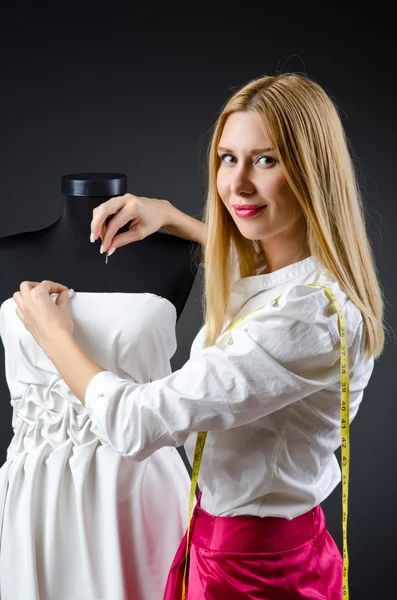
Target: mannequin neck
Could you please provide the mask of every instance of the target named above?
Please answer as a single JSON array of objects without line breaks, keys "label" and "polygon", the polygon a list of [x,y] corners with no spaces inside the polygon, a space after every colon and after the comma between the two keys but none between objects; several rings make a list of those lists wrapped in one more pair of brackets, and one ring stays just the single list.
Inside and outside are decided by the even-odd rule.
[{"label": "mannequin neck", "polygon": [[93,209],[109,199],[106,197],[87,197],[65,196],[64,209],[59,224],[60,225],[76,232],[79,231],[83,231],[89,237],[89,229],[93,216]]}]

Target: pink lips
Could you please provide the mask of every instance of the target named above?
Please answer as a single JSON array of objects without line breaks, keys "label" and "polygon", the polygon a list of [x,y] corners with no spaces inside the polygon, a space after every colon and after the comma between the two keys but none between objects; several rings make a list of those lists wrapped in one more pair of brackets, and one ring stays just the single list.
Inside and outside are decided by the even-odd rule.
[{"label": "pink lips", "polygon": [[261,212],[266,208],[266,206],[246,205],[233,205],[233,208],[236,215],[241,218],[246,218],[251,217],[257,215]]}]

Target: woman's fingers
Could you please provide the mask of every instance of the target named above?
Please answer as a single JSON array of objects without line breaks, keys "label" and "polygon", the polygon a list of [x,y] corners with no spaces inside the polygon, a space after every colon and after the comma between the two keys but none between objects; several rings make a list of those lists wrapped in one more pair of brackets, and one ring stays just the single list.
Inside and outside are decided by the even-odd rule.
[{"label": "woman's fingers", "polygon": [[[113,248],[113,238],[122,227],[131,221],[131,228],[138,222],[140,214],[139,208],[137,204],[129,203],[124,206],[118,213],[111,218],[107,225],[102,242],[103,251],[106,252],[112,244]],[[116,238],[120,240],[121,234]],[[120,243],[116,246],[120,248]]]},{"label": "woman's fingers", "polygon": [[140,206],[138,198],[130,193],[123,196],[112,198],[93,210],[93,218],[91,224],[91,240],[94,241],[100,236],[102,240],[102,248],[103,252],[108,251],[114,237],[118,230],[131,221],[138,219],[140,212]]},{"label": "woman's fingers", "polygon": [[112,198],[105,202],[100,205],[93,210],[93,217],[91,223],[91,233],[93,237],[90,238],[94,241],[103,236],[106,225],[106,219],[110,216],[118,213],[120,209],[124,206],[126,201],[125,196],[121,196]]}]

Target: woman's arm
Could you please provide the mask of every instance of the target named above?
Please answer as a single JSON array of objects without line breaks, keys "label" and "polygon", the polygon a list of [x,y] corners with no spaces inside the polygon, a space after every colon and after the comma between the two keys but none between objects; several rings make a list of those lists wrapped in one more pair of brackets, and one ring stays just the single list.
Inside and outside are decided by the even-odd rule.
[{"label": "woman's arm", "polygon": [[[117,376],[90,360],[72,337],[72,322],[67,310],[67,287],[51,282],[24,282],[21,286],[22,292],[17,294],[18,314],[56,367],[60,375],[79,400],[84,402],[92,421],[92,429],[103,442],[111,445],[118,453],[142,460],[163,446],[181,446],[191,432],[226,430],[258,420],[335,383],[340,379],[339,350],[339,333],[329,314],[329,302],[323,290],[301,285],[296,286],[282,297],[276,306],[270,305],[255,312],[238,324],[222,342],[206,349],[189,359],[183,367],[164,378],[141,384]],[[56,307],[49,296],[50,292],[59,293]]]},{"label": "woman's arm", "polygon": [[[143,239],[162,228],[172,235],[204,244],[205,238],[205,224],[201,221],[189,216],[176,208],[168,201],[153,198],[139,197],[132,194],[126,194],[123,196],[111,198],[94,209],[91,225],[91,240],[94,241],[101,236],[102,242],[101,251],[106,252]],[[128,230],[122,233],[118,231],[130,222]]]},{"label": "woman's arm", "polygon": [[77,398],[84,404],[87,387],[92,378],[97,374],[106,370],[89,358],[80,347],[72,335],[63,330],[54,331],[52,337],[42,343],[43,350],[56,368],[59,374]]},{"label": "woman's arm", "polygon": [[257,312],[231,332],[231,337],[219,345],[207,348],[187,362],[183,367],[164,378],[143,384],[121,378],[91,362],[69,339],[46,349],[65,381],[79,398],[84,400],[92,422],[92,429],[104,443],[109,443],[120,454],[143,460],[163,446],[181,446],[190,433],[201,431],[221,431],[248,424],[337,382],[340,376],[338,340],[329,332],[327,315],[328,300],[321,290],[313,290],[308,296],[306,286],[299,286],[306,291],[302,298],[292,297],[284,306],[267,308]]},{"label": "woman's arm", "polygon": [[205,243],[205,233],[206,227],[205,223],[182,212],[167,201],[164,201],[165,203],[164,207],[165,221],[163,228],[172,235],[185,239],[194,241],[202,245]]}]

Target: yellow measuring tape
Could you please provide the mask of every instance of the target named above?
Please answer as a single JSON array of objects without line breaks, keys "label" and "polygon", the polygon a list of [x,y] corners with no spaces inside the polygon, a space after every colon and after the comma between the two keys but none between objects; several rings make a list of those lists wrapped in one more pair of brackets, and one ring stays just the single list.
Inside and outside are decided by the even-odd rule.
[{"label": "yellow measuring tape", "polygon": [[[349,563],[347,541],[348,497],[350,461],[350,421],[349,400],[350,396],[349,379],[348,344],[346,322],[342,307],[336,297],[329,288],[316,284],[307,284],[313,287],[320,287],[324,290],[327,297],[336,309],[338,316],[338,326],[340,337],[340,384],[341,394],[340,415],[341,437],[342,497],[342,532],[343,554],[342,595],[344,600],[349,600],[349,592],[348,579]],[[186,600],[186,582],[190,537],[190,523],[198,480],[200,465],[206,439],[207,432],[198,432],[193,460],[187,531],[186,550],[182,588],[182,600]],[[243,320],[266,306],[265,304],[239,319],[230,326],[218,343],[222,342],[226,335]],[[281,294],[270,303],[276,303]]]}]

